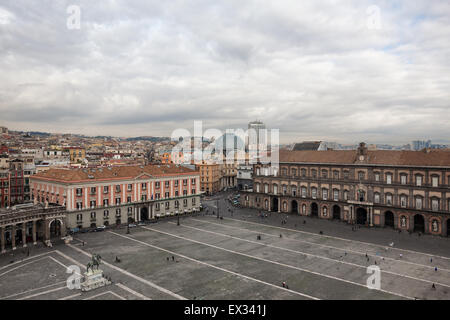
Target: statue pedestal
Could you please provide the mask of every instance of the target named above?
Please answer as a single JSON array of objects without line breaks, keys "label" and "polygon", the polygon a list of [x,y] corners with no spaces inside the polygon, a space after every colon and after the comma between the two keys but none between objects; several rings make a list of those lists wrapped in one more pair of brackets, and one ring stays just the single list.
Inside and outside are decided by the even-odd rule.
[{"label": "statue pedestal", "polygon": [[105,286],[112,283],[110,281],[103,277],[103,271],[99,269],[95,270],[91,270],[88,272],[84,273],[84,277],[85,281],[81,284],[81,290],[84,291],[88,291]]}]

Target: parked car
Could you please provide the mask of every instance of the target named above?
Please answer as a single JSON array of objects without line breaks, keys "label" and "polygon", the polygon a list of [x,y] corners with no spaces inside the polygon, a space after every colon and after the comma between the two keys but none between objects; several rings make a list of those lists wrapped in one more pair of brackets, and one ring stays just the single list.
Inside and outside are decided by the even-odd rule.
[{"label": "parked car", "polygon": [[133,227],[137,227],[137,225],[135,224],[129,224],[128,227],[133,228]]},{"label": "parked car", "polygon": [[96,227],[94,231],[97,232],[104,231],[106,228],[106,226],[102,225],[97,227]]}]

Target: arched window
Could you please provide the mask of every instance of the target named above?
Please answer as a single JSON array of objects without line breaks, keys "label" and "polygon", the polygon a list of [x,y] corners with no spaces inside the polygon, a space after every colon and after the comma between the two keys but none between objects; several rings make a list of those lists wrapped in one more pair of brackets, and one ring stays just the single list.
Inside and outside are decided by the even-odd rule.
[{"label": "arched window", "polygon": [[415,199],[415,208],[421,210],[423,207],[423,200],[422,196],[416,196]]},{"label": "arched window", "polygon": [[439,203],[439,198],[435,197],[434,197],[432,198],[431,199],[431,210],[434,211],[439,211],[440,208]]},{"label": "arched window", "polygon": [[333,199],[334,201],[338,201],[339,199],[339,191],[338,189],[334,189],[333,192]]},{"label": "arched window", "polygon": [[307,188],[305,187],[301,187],[301,194],[304,199],[307,195]]},{"label": "arched window", "polygon": [[408,207],[407,206],[407,196],[405,195],[401,195],[400,198],[400,206],[404,208]]},{"label": "arched window", "polygon": [[297,196],[297,187],[296,186],[292,186],[291,188],[291,192],[293,197]]},{"label": "arched window", "polygon": [[380,195],[377,191],[375,194],[374,192],[374,203],[380,203]]},{"label": "arched window", "polygon": [[325,200],[329,199],[328,198],[328,189],[323,188],[322,191],[322,198]]},{"label": "arched window", "polygon": [[385,198],[386,200],[385,201],[387,205],[392,205],[392,194],[390,193],[386,193]]}]

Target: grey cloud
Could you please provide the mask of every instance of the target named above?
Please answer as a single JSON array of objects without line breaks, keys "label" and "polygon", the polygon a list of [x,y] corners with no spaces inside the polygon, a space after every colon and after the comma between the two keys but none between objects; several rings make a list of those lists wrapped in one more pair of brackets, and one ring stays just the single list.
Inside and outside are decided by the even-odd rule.
[{"label": "grey cloud", "polygon": [[[263,6],[260,1],[143,1],[49,1],[5,0],[0,6],[3,11],[0,27],[0,100],[1,124],[19,129],[45,127],[88,134],[135,135],[169,135],[177,127],[192,127],[194,120],[204,120],[204,125],[221,129],[239,127],[245,128],[248,121],[258,118],[274,129],[279,127],[283,141],[313,138],[353,142],[365,139],[375,139],[380,142],[405,142],[418,138],[445,139],[449,138],[450,64],[450,27],[448,21],[450,6],[446,1],[374,1],[381,11],[382,30],[370,30],[366,27],[368,6],[373,5],[373,1],[351,1],[337,4],[333,1],[265,1]],[[66,6],[79,3],[81,10],[81,30],[66,29]]]}]

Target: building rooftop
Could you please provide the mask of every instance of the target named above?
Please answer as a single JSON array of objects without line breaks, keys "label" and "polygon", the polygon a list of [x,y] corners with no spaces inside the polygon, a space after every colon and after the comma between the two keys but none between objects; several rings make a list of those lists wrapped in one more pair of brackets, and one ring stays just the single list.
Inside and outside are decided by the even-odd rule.
[{"label": "building rooftop", "polygon": [[77,168],[73,169],[61,168],[52,168],[47,171],[39,173],[31,177],[31,179],[56,181],[65,182],[76,182],[98,180],[113,180],[134,179],[143,176],[155,177],[175,175],[186,175],[198,172],[189,168],[173,164],[162,164],[160,165],[148,165],[120,166],[97,168]]},{"label": "building rooftop", "polygon": [[[432,149],[427,149],[420,151],[392,150],[368,150],[365,156],[365,161],[361,164],[376,165],[414,166],[421,166],[425,167],[429,166],[450,167],[450,151],[446,150]],[[358,157],[358,150],[337,150],[315,151],[294,151],[280,150],[279,162],[318,163],[343,164],[351,164],[360,163]]]}]

